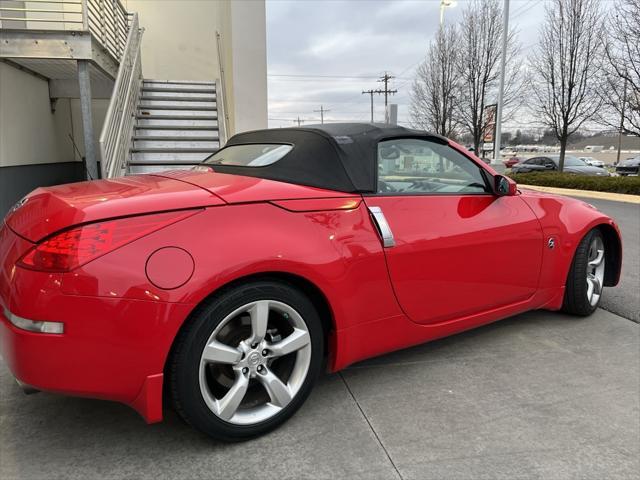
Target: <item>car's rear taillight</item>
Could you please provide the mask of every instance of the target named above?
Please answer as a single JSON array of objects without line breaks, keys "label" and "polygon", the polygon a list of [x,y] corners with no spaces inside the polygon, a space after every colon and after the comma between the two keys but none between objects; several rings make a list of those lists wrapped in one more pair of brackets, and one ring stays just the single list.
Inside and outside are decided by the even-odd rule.
[{"label": "car's rear taillight", "polygon": [[194,214],[194,211],[180,211],[123,218],[103,221],[85,225],[67,230],[57,234],[41,242],[28,251],[18,262],[19,266],[39,271],[54,272],[67,272],[87,263],[130,242]]}]

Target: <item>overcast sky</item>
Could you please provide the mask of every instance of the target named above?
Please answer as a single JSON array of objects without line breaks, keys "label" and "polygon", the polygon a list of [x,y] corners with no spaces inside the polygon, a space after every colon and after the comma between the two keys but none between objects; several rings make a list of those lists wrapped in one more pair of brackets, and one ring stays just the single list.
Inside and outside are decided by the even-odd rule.
[{"label": "overcast sky", "polygon": [[[361,94],[362,90],[375,89],[382,87],[376,80],[385,70],[397,77],[391,87],[399,91],[392,99],[399,107],[399,119],[401,123],[408,121],[409,92],[415,69],[424,58],[428,44],[439,26],[439,0],[266,0],[269,106],[269,123],[271,127],[292,126],[298,116],[307,123],[319,123],[320,114],[314,111],[323,106],[331,111],[325,114],[325,121],[340,121],[349,120],[368,121],[370,116],[370,97]],[[535,44],[539,25],[544,18],[545,0],[511,0],[510,26],[516,27],[525,54]],[[465,5],[466,0],[458,0],[457,7],[446,9],[445,22],[457,22]],[[375,96],[375,119],[380,122],[384,117],[383,97]]]}]

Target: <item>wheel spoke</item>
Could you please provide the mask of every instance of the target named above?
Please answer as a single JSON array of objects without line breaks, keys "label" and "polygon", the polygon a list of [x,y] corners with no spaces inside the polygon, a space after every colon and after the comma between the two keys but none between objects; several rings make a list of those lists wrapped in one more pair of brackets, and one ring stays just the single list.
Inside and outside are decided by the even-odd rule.
[{"label": "wheel spoke", "polygon": [[237,349],[214,340],[213,339],[204,349],[202,358],[205,362],[209,363],[232,364],[236,364],[241,360],[242,353]]},{"label": "wheel spoke", "polygon": [[234,383],[231,388],[223,398],[217,401],[218,411],[218,415],[224,420],[230,420],[236,412],[245,395],[248,388],[249,382],[248,378],[242,374],[238,374]]},{"label": "wheel spoke", "polygon": [[251,321],[252,335],[250,343],[259,343],[264,339],[266,332],[269,314],[269,301],[257,301],[249,310]]},{"label": "wheel spoke", "polygon": [[602,293],[602,286],[599,279],[596,275],[590,275],[589,277],[591,282],[593,286],[593,293],[599,295]]},{"label": "wheel spoke", "polygon": [[589,260],[588,265],[591,267],[595,267],[599,266],[602,262],[604,258],[604,251],[603,249],[599,249],[595,251],[597,252],[594,259]]},{"label": "wheel spoke", "polygon": [[257,378],[264,387],[268,394],[273,404],[279,407],[284,407],[289,403],[292,397],[288,386],[283,383],[274,373],[267,369],[265,374],[258,374]]},{"label": "wheel spoke", "polygon": [[294,329],[293,333],[292,333],[279,342],[273,344],[268,347],[274,356],[284,356],[300,349],[309,344],[310,338],[308,332],[300,329]]}]

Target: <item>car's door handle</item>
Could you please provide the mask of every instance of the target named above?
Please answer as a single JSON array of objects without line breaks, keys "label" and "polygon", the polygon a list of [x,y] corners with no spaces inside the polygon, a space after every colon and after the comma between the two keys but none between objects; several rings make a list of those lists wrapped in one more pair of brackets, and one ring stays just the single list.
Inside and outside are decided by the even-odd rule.
[{"label": "car's door handle", "polygon": [[389,225],[380,207],[376,206],[369,206],[368,209],[376,227],[379,234],[382,240],[383,246],[386,248],[394,247],[396,245],[393,234]]}]

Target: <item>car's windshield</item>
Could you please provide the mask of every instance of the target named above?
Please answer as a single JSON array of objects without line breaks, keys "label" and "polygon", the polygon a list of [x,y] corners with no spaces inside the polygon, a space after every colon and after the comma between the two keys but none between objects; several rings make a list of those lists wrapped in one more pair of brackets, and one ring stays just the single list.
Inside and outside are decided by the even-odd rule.
[{"label": "car's windshield", "polygon": [[293,148],[291,145],[271,144],[241,144],[237,145],[232,145],[222,149],[204,161],[203,164],[253,167],[258,167],[270,165],[281,159]]}]

